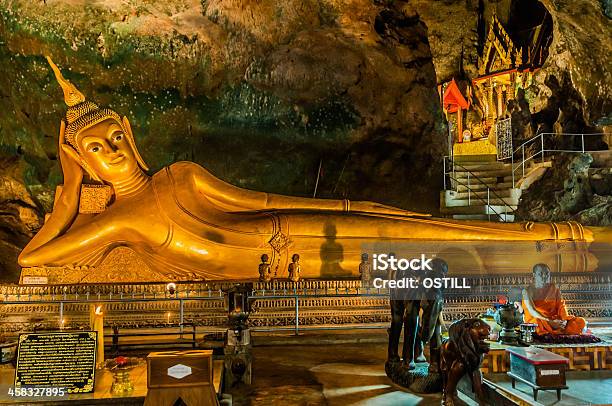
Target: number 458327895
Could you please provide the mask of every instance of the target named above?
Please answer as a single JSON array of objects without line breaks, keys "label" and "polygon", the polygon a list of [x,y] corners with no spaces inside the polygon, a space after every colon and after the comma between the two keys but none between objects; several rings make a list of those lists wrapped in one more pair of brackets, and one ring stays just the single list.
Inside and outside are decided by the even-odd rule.
[{"label": "number 458327895", "polygon": [[63,397],[66,393],[65,388],[51,387],[9,387],[8,391],[8,395],[12,397]]}]

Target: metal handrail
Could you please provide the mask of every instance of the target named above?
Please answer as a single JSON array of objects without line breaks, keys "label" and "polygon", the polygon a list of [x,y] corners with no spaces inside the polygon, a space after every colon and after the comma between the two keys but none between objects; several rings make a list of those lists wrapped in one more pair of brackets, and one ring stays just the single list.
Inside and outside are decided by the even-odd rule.
[{"label": "metal handrail", "polygon": [[[611,135],[608,133],[540,133],[532,137],[525,141],[513,151],[511,158],[512,158],[512,175],[513,189],[515,186],[515,173],[518,169],[522,170],[521,178],[525,176],[525,164],[530,161],[535,159],[541,156],[543,163],[545,159],[545,153],[549,152],[556,153],[592,153],[604,150],[585,150],[585,135],[590,136],[596,136]],[[581,141],[581,145],[580,149],[573,150],[563,149],[546,149],[544,146],[544,137],[553,135],[556,136],[580,136]],[[525,155],[525,147],[539,139],[540,143],[540,149],[526,158]],[[517,164],[515,168],[514,156],[520,153],[522,159]]]},{"label": "metal handrail", "polygon": [[[581,136],[583,140],[585,135],[589,136],[596,135],[610,135],[611,133],[604,132],[600,133],[557,133],[543,132],[537,134],[530,138],[525,141],[515,149],[514,149],[513,153],[515,153],[524,146],[532,142],[536,139],[546,135],[565,136]],[[584,148],[584,144],[583,145]]]}]

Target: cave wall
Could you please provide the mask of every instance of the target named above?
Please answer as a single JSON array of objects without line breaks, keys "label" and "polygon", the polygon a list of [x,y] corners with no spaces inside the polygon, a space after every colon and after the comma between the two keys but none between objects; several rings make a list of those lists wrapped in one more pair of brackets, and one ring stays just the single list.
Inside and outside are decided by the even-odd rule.
[{"label": "cave wall", "polygon": [[[379,198],[399,205],[431,206],[432,201],[424,202],[374,187],[360,178],[369,174],[401,180],[400,171],[438,158],[437,139],[444,127],[434,88],[435,80],[425,27],[418,17],[366,1],[335,2],[269,1],[178,1],[155,5],[144,1],[127,4],[110,1],[57,1],[40,4],[27,1],[3,1],[0,25],[3,41],[0,53],[7,70],[0,83],[3,94],[2,144],[20,150],[34,170],[27,182],[56,184],[60,181],[59,168],[54,162],[59,119],[65,111],[58,88],[42,56],[49,53],[87,96],[131,118],[140,149],[154,171],[176,160],[189,159],[203,164],[219,177],[241,186],[274,192],[307,195],[313,192],[319,162],[322,158],[324,173],[318,195],[331,197],[334,187],[352,198]],[[384,144],[401,158],[412,160],[389,173],[385,154],[364,157],[371,144]],[[345,171],[349,183],[336,184],[347,156],[350,162]],[[418,145],[432,145],[431,149],[412,154]],[[348,156],[361,145],[369,146],[356,156]]]},{"label": "cave wall", "polygon": [[[551,15],[553,23],[553,39],[547,59],[543,66],[535,72],[533,84],[525,90],[525,98],[528,102],[531,116],[518,124],[531,127],[531,133],[554,132],[559,134],[586,133],[608,133],[612,117],[612,101],[610,97],[612,86],[610,71],[612,64],[612,26],[600,0],[542,0],[541,3]],[[560,140],[559,144],[572,143],[569,136],[567,140]],[[603,146],[593,144],[592,148],[600,148]],[[603,141],[608,142],[607,137],[602,137]]]},{"label": "cave wall", "polygon": [[533,185],[523,193],[518,209],[516,213],[518,220],[525,221],[564,221],[573,220],[588,226],[612,226],[612,167],[610,160],[611,155],[607,154],[607,161],[604,166],[599,162],[594,162],[593,154],[558,154],[554,159],[552,167]]},{"label": "cave wall", "polygon": [[543,98],[544,102],[535,104],[534,111],[546,109],[559,111],[554,129],[560,132],[575,132],[581,128],[596,130],[612,124],[612,81],[610,69],[612,65],[612,25],[609,17],[605,13],[601,0],[541,0],[553,17],[553,41],[548,59],[536,77],[536,85],[534,91],[534,99]]},{"label": "cave wall", "polygon": [[[604,135],[584,137],[586,150],[609,149],[612,135],[611,121],[612,117],[612,81],[609,73],[612,62],[612,24],[600,0],[579,0],[573,1],[541,0],[553,17],[553,41],[548,59],[542,69],[536,73],[533,86],[527,89],[525,97],[530,101],[531,116],[522,122],[533,127],[533,133],[553,132],[558,134],[551,141],[551,147],[575,150],[581,148],[579,136],[562,135],[566,133],[591,133]],[[558,157],[542,179],[531,186],[521,199],[518,210],[518,218],[524,220],[547,220],[552,221],[575,220],[587,225],[612,226],[612,178],[610,174],[611,161],[593,168],[591,155],[571,154]]]}]

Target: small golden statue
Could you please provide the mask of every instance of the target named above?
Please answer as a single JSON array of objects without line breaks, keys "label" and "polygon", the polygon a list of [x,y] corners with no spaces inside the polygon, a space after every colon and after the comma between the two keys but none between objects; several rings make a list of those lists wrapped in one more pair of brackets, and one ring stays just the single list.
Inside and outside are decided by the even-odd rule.
[{"label": "small golden statue", "polygon": [[[523,241],[560,240],[610,242],[610,228],[586,228],[575,222],[523,224],[510,224],[440,219],[372,202],[291,197],[242,189],[222,181],[195,163],[179,161],[149,176],[147,165],[138,151],[128,119],[90,101],[71,83],[64,78],[56,65],[47,58],[62,89],[68,109],[59,131],[59,158],[64,178],[63,185],[58,187],[53,210],[40,230],[18,256],[23,275],[46,276],[50,283],[131,282],[256,278],[255,268],[236,266],[236,257],[246,264],[258,263],[262,251],[267,251],[271,263],[287,270],[290,249],[301,253],[305,271],[301,276],[320,278],[326,258],[342,258],[342,266],[356,276],[363,245],[380,242],[459,241]],[[518,256],[526,264],[512,263],[513,268],[524,269],[534,260],[528,256]],[[506,256],[486,266],[495,268],[498,263],[508,268]],[[572,262],[564,261],[564,266],[585,262],[581,256]],[[568,255],[585,256],[584,252],[573,251]]]},{"label": "small golden statue", "polygon": [[292,282],[297,282],[301,279],[300,278],[301,267],[299,262],[300,258],[299,254],[293,254],[292,258],[292,262],[289,266],[288,268],[289,278]]},{"label": "small golden statue", "polygon": [[268,263],[269,257],[266,253],[261,256],[261,264],[260,264],[258,269],[259,273],[259,281],[262,282],[268,282],[272,280],[272,277],[271,266],[269,262]]}]

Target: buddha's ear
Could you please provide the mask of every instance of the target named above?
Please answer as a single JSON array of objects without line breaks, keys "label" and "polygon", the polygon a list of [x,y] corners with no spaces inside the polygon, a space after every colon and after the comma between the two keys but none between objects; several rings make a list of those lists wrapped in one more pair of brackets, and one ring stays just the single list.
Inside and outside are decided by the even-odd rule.
[{"label": "buddha's ear", "polygon": [[80,155],[78,154],[74,148],[66,144],[61,145],[62,150],[69,158],[73,160],[94,180],[100,183],[103,183],[102,179],[95,173],[86,161],[82,159]]},{"label": "buddha's ear", "polygon": [[147,165],[146,165],[135,144],[135,142],[131,128],[131,126],[126,116],[124,116],[122,120],[124,127],[126,131],[126,135],[128,142],[131,146],[138,163],[144,171],[148,171],[149,169]]}]

